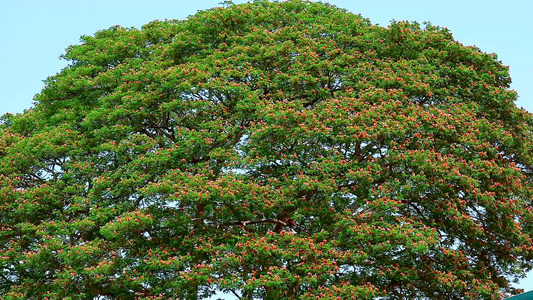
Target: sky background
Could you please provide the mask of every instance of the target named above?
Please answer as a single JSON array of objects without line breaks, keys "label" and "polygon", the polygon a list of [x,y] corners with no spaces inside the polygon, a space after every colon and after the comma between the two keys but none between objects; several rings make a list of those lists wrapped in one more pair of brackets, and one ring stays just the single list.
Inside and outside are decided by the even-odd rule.
[{"label": "sky background", "polygon": [[[41,91],[44,79],[59,72],[68,63],[58,58],[70,44],[78,44],[81,35],[93,35],[96,31],[116,25],[139,28],[152,20],[184,19],[200,10],[218,6],[221,0],[152,0],[148,1],[128,0],[100,0],[84,1],[62,0],[0,0],[0,116],[6,112],[19,113],[32,106],[34,95]],[[504,65],[510,65],[510,73],[513,80],[512,88],[520,94],[516,105],[533,113],[533,26],[531,20],[533,9],[533,1],[525,0],[375,0],[329,0],[328,2],[370,19],[372,23],[387,26],[391,20],[429,21],[433,24],[449,28],[455,39],[466,45],[475,45],[485,52],[498,54]],[[533,272],[517,286],[529,291],[533,289]],[[243,3],[248,1],[233,1],[237,3]]]}]

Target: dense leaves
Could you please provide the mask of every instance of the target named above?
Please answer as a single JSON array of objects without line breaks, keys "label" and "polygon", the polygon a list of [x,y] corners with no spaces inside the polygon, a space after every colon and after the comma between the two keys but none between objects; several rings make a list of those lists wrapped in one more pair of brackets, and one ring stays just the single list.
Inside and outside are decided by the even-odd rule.
[{"label": "dense leaves", "polygon": [[219,291],[242,298],[361,299],[495,299],[514,291],[512,281],[531,268],[533,260],[532,179],[532,115],[515,107],[508,70],[495,56],[456,42],[448,30],[427,24],[393,22],[386,28],[373,26],[368,20],[327,4],[293,0],[279,3],[262,1],[202,11],[183,21],[155,21],[139,29],[115,27],[82,37],[81,45],[70,46],[63,56],[72,64],[46,81],[46,86],[36,98],[36,106],[18,115],[3,115],[0,127],[0,299],[135,299],[206,298]]}]

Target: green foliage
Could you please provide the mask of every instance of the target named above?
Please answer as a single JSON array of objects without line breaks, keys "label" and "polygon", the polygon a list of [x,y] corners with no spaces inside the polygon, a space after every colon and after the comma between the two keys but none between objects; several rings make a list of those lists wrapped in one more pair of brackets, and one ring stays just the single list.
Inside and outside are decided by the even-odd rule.
[{"label": "green foliage", "polygon": [[71,65],[48,79],[33,108],[20,115],[4,115],[0,120],[0,299],[200,299],[221,291],[238,295],[243,299],[353,299],[496,299],[513,291],[512,281],[531,269],[533,258],[533,220],[531,200],[533,196],[532,115],[515,107],[508,69],[493,55],[458,43],[445,28],[395,21],[387,28],[373,26],[368,20],[327,4],[293,0],[284,2],[257,1],[237,6],[225,0],[225,7],[202,11],[184,21],[151,22],[140,29],[115,27],[82,37],[81,44],[70,46],[63,56]]}]

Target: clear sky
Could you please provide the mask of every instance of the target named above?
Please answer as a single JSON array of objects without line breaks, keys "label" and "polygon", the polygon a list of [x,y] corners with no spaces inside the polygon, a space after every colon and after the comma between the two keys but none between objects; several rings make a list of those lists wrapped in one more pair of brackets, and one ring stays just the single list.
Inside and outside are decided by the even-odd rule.
[{"label": "clear sky", "polygon": [[[142,0],[95,0],[87,1],[65,0],[0,0],[0,115],[7,112],[19,113],[33,105],[32,97],[42,89],[44,79],[59,72],[68,63],[58,59],[68,45],[79,43],[80,35],[90,35],[98,30],[108,28],[114,25],[138,28],[152,20],[183,19],[199,10],[210,8],[218,5],[221,0]],[[505,65],[509,65],[513,82],[512,86],[519,94],[517,105],[533,112],[533,25],[531,17],[533,10],[533,1],[524,0],[365,0],[329,0],[328,2],[370,19],[374,23],[384,26],[388,25],[390,20],[430,21],[434,24],[449,28],[454,35],[455,39],[466,45],[474,45],[489,53],[496,53]],[[528,279],[523,280],[519,286],[527,290],[533,289],[533,272]],[[239,0],[234,3],[242,3],[247,1]]]}]

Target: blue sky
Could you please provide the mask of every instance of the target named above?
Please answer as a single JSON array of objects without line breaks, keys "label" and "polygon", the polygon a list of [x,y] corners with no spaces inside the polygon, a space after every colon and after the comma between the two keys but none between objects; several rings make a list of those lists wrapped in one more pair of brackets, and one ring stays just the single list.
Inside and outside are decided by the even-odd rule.
[{"label": "blue sky", "polygon": [[[192,1],[170,0],[152,0],[148,1],[128,0],[100,0],[84,1],[62,0],[0,0],[0,115],[7,112],[19,113],[33,105],[32,97],[42,89],[44,79],[59,72],[68,63],[58,59],[68,45],[79,43],[80,35],[90,35],[99,30],[115,25],[130,27],[139,27],[155,19],[183,19],[199,10],[217,6],[221,0],[196,0]],[[466,45],[474,45],[489,53],[496,53],[505,65],[509,65],[513,82],[512,86],[519,94],[517,105],[533,113],[533,26],[531,20],[533,9],[533,1],[521,0],[382,0],[329,0],[328,2],[370,19],[374,23],[385,26],[392,20],[430,21],[434,24],[449,28],[454,35],[455,39]],[[527,290],[533,289],[533,272],[528,279],[523,280],[519,286]],[[238,4],[247,1],[233,1]]]}]

